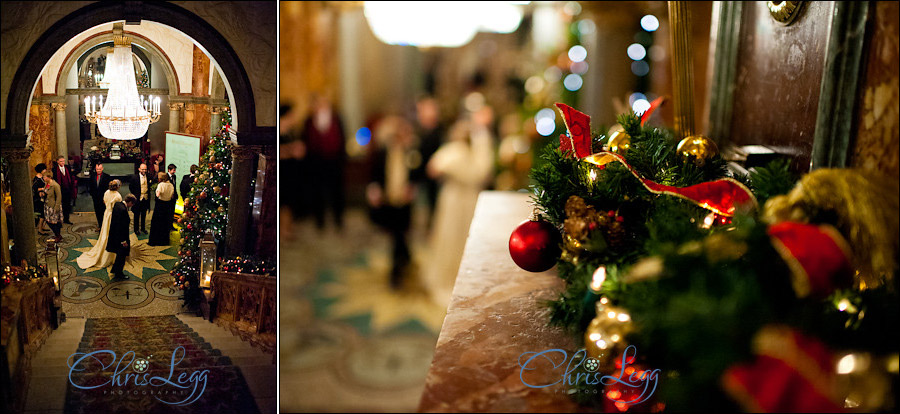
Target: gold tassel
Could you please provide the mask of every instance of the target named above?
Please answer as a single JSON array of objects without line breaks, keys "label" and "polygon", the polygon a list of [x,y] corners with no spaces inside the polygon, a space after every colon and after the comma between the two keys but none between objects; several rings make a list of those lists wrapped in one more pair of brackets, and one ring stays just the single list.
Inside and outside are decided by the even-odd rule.
[{"label": "gold tassel", "polygon": [[897,179],[858,169],[818,169],[804,176],[790,193],[772,198],[765,204],[763,220],[771,224],[784,221],[792,221],[816,224],[833,224],[848,241],[852,247],[857,274],[856,283],[859,288],[874,287],[891,280],[894,276],[900,251],[900,237],[898,233],[898,215],[900,211],[900,186]]}]

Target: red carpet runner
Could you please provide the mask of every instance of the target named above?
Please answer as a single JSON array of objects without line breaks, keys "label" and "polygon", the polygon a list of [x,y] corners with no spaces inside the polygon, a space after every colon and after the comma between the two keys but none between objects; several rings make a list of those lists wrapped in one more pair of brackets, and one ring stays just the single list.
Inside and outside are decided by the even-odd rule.
[{"label": "red carpet runner", "polygon": [[65,413],[184,413],[213,412],[217,414],[232,413],[259,413],[256,404],[239,369],[188,326],[174,316],[140,317],[87,319],[78,351],[68,359],[69,371],[65,407]]}]

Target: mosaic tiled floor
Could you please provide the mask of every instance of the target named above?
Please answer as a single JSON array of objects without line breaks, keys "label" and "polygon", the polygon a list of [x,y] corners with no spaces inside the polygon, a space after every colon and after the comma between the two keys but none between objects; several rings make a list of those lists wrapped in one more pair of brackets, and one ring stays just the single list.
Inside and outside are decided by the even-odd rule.
[{"label": "mosaic tiled floor", "polygon": [[[63,310],[68,316],[89,317],[138,316],[176,314],[180,309],[182,292],[172,287],[172,278],[168,273],[177,260],[177,232],[171,233],[173,240],[169,247],[155,247],[146,245],[147,235],[141,235],[132,248],[134,253],[126,262],[125,273],[129,276],[128,280],[111,282],[108,268],[81,269],[76,262],[77,257],[90,250],[99,235],[94,212],[78,212],[71,215],[72,225],[65,224],[62,230],[63,240],[60,244],[59,259]],[[47,235],[38,234],[38,256],[43,257]]]},{"label": "mosaic tiled floor", "polygon": [[[326,411],[383,412],[416,411],[445,311],[429,299],[414,269],[400,291],[392,291],[388,282],[390,241],[387,236],[371,225],[363,209],[351,209],[346,213],[344,230],[340,232],[330,226],[320,233],[310,221],[295,223],[295,240],[281,239],[280,310],[280,378],[282,410],[294,412]],[[415,262],[421,263],[426,250],[423,220],[417,219],[409,241]]]}]

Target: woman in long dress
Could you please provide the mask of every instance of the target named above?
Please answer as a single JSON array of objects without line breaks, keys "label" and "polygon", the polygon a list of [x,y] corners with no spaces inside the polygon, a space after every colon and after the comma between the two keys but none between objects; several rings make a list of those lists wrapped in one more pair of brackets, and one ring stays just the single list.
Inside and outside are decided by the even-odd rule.
[{"label": "woman in long dress", "polygon": [[156,189],[156,196],[155,209],[152,216],[150,226],[151,226],[150,233],[147,244],[151,246],[162,246],[169,245],[170,241],[170,231],[173,219],[175,203],[174,192],[174,186],[170,181],[168,175],[164,172],[158,172],[158,185]]},{"label": "woman in long dress", "polygon": [[475,112],[472,121],[458,121],[450,130],[447,143],[443,144],[434,154],[426,167],[430,176],[440,179],[442,184],[438,196],[433,227],[430,238],[431,260],[423,278],[434,302],[443,306],[448,306],[460,263],[479,192],[487,186],[492,175],[494,157],[493,140],[488,128],[490,114]]},{"label": "woman in long dress", "polygon": [[118,191],[122,182],[118,180],[112,180],[109,185],[109,189],[104,194],[103,200],[106,207],[98,240],[89,252],[83,254],[76,259],[77,264],[83,269],[100,268],[106,268],[113,264],[115,257],[113,253],[105,251],[109,233],[109,229],[113,207],[116,202],[122,201],[122,196]]}]

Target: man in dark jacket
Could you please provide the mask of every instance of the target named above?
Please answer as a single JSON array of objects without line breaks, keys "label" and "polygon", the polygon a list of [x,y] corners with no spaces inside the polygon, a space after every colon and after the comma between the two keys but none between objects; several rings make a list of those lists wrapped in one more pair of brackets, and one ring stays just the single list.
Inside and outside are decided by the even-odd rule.
[{"label": "man in dark jacket", "polygon": [[60,186],[62,195],[62,206],[64,218],[63,222],[67,224],[72,224],[70,221],[70,215],[77,196],[78,188],[77,179],[72,171],[66,162],[66,157],[60,156],[57,160],[57,166],[52,168],[53,178]]},{"label": "man in dark jacket", "polygon": [[103,216],[105,212],[105,206],[103,201],[103,197],[109,186],[111,180],[111,176],[103,172],[103,165],[100,161],[95,164],[95,171],[90,175],[89,186],[89,191],[93,200],[94,210],[97,218],[98,226],[98,231],[102,226]]},{"label": "man in dark jacket", "polygon": [[167,174],[169,178],[169,182],[173,185],[174,189],[174,193],[173,197],[177,200],[179,196],[178,188],[175,184],[177,181],[176,170],[177,166],[174,164],[169,164],[167,167]]},{"label": "man in dark jacket", "polygon": [[146,230],[146,217],[147,213],[150,209],[150,199],[152,192],[151,187],[156,181],[154,176],[148,173],[148,166],[142,162],[139,167],[138,174],[133,175],[129,183],[130,192],[136,196],[136,207],[134,211],[135,218],[134,223],[134,232],[139,235],[140,233],[149,234]]},{"label": "man in dark jacket", "polygon": [[186,198],[190,192],[191,186],[195,179],[195,175],[197,171],[198,167],[195,163],[190,168],[190,174],[184,175],[180,183],[179,187],[180,193],[183,198]]},{"label": "man in dark jacket", "polygon": [[131,194],[127,194],[123,201],[116,202],[113,207],[109,232],[107,242],[106,251],[117,254],[110,275],[111,280],[119,278],[122,279],[128,279],[124,272],[124,264],[127,257],[130,253],[130,238],[129,234],[130,218],[128,210],[132,208],[135,204],[136,198]]}]

